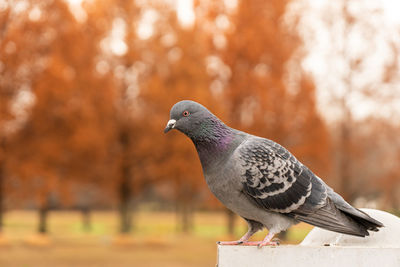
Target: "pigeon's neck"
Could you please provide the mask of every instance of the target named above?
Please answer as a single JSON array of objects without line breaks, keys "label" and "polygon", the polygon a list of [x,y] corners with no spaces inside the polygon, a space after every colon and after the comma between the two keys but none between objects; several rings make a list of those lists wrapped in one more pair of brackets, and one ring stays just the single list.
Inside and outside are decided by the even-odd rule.
[{"label": "pigeon's neck", "polygon": [[235,130],[227,126],[218,119],[216,118],[208,121],[204,123],[203,127],[195,135],[189,136],[192,140],[196,148],[204,171],[206,172],[210,171],[220,164],[220,163],[228,158],[232,151],[236,148],[239,143],[235,134]]}]

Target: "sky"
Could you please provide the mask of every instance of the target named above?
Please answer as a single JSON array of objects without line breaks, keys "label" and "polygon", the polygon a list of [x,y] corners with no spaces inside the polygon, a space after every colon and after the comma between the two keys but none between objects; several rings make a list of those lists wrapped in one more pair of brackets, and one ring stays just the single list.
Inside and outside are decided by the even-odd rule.
[{"label": "sky", "polygon": [[[349,12],[359,21],[350,31],[348,35],[343,34],[346,28],[344,21],[340,19],[341,8],[340,1],[318,0],[300,0],[294,3],[293,10],[295,12],[301,9],[303,13],[300,29],[306,48],[306,56],[303,62],[303,68],[311,73],[316,83],[319,107],[323,114],[333,119],[341,112],[332,103],[333,99],[346,95],[346,100],[351,108],[355,120],[362,119],[372,114],[376,116],[389,118],[395,114],[400,115],[400,80],[390,86],[382,86],[379,82],[383,74],[384,65],[395,59],[389,42],[394,42],[400,51],[400,1],[383,0],[379,1],[350,1]],[[349,77],[349,58],[355,59],[360,58],[364,60],[360,71],[351,73],[351,89],[342,81]],[[360,92],[362,88],[369,88],[379,95],[393,95],[391,106],[376,98],[366,97]],[[346,47],[345,52],[347,56],[344,58],[341,52]],[[371,15],[372,10],[382,10],[372,15]],[[397,62],[400,62],[400,58],[396,58]],[[347,36],[344,40],[343,36]]]}]

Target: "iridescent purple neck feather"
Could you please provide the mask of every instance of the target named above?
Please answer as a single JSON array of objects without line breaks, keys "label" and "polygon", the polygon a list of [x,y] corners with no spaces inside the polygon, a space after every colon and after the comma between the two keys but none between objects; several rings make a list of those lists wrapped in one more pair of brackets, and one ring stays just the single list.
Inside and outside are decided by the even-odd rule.
[{"label": "iridescent purple neck feather", "polygon": [[230,155],[229,151],[236,148],[237,139],[235,134],[235,130],[227,126],[217,118],[213,116],[214,117],[209,117],[199,122],[197,126],[192,132],[188,133],[188,135],[193,142],[198,152],[201,163],[204,170],[212,170],[212,166],[216,165]]}]

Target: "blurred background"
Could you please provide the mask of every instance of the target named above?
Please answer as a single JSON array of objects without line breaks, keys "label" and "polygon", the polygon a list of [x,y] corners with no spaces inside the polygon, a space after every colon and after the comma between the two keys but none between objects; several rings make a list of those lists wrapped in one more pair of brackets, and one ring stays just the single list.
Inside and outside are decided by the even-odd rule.
[{"label": "blurred background", "polygon": [[[246,223],[222,207],[207,189],[195,150],[189,139],[174,130],[166,136],[163,132],[172,104],[183,99],[195,100],[206,106],[230,126],[271,139],[283,145],[352,204],[358,207],[373,207],[399,214],[400,206],[400,70],[400,3],[393,1],[340,0],[336,1],[288,0],[202,0],[0,0],[0,266],[215,266],[217,240],[235,240],[246,231]],[[300,223],[280,236],[282,243],[299,243],[312,227]],[[266,232],[257,234],[256,239],[262,239]]]}]

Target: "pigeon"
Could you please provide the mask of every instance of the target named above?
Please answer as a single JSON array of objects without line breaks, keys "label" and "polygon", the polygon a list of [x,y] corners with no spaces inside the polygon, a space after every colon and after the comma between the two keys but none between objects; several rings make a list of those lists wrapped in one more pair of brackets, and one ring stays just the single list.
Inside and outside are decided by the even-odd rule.
[{"label": "pigeon", "polygon": [[[383,224],[348,203],[320,178],[298,160],[284,147],[271,140],[246,133],[229,127],[202,105],[196,102],[188,100],[184,100],[177,103],[171,108],[169,120],[164,131],[166,133],[173,129],[180,131],[190,138],[194,144],[201,162],[203,173],[207,184],[210,190],[222,204],[245,220],[248,225],[248,231],[239,240],[218,242],[222,245],[256,245],[260,247],[279,244],[273,240],[274,235],[301,221],[324,229],[340,233],[362,237],[368,236],[370,231],[377,231]],[[263,241],[248,241],[255,232],[268,228],[268,233]]]}]

